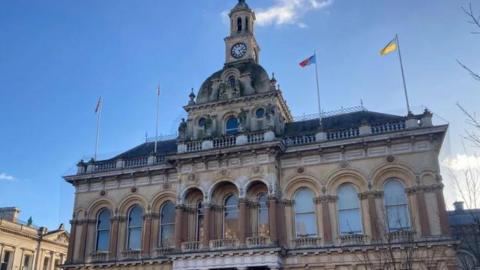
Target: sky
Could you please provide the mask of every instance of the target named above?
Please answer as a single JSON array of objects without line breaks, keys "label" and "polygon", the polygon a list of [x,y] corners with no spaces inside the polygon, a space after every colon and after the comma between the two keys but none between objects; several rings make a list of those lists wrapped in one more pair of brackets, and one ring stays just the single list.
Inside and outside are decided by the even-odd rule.
[{"label": "sky", "polygon": [[[167,135],[175,133],[192,87],[196,93],[204,79],[224,65],[224,39],[228,34],[226,15],[236,0],[142,0],[64,1],[42,0],[0,0],[0,202],[0,206],[15,206],[21,209],[21,218],[26,220],[32,215],[34,223],[54,229],[61,223],[69,224],[73,207],[74,189],[61,178],[75,171],[75,165],[81,158],[88,159],[94,154],[96,121],[94,110],[99,95],[104,101],[100,128],[99,157],[108,157],[139,144],[155,133],[155,118],[156,86],[160,83],[160,134]],[[384,0],[246,0],[257,13],[256,38],[261,47],[260,62],[269,73],[274,72],[292,113],[297,116],[315,113],[317,108],[314,71],[312,67],[301,69],[297,63],[317,51],[322,108],[327,111],[360,105],[361,101],[368,110],[405,115],[406,110],[397,55],[379,56],[379,50],[398,33],[405,67],[406,80],[413,110],[419,114],[426,105],[434,114],[435,124],[450,124],[441,159],[457,165],[466,160],[480,168],[476,150],[462,140],[468,125],[456,102],[471,112],[478,112],[480,101],[480,84],[456,63],[457,58],[475,70],[480,71],[478,52],[480,36],[471,34],[474,29],[461,9],[468,1],[440,0]],[[447,183],[447,205],[457,199]],[[474,1],[473,7],[480,12],[480,2]]]}]

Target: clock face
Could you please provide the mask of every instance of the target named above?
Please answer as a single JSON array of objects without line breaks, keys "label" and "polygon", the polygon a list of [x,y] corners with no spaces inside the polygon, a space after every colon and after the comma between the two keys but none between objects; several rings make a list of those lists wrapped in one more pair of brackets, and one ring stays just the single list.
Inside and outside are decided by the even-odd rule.
[{"label": "clock face", "polygon": [[244,57],[247,51],[247,45],[244,43],[236,43],[236,44],[232,46],[231,50],[231,54],[234,58],[238,59]]}]

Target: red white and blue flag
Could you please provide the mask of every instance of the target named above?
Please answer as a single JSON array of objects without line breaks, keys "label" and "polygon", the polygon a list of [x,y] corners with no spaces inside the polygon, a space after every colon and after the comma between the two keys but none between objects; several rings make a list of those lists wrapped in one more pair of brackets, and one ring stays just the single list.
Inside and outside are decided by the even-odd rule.
[{"label": "red white and blue flag", "polygon": [[316,56],[315,54],[307,58],[298,64],[303,68],[309,65],[316,63]]}]

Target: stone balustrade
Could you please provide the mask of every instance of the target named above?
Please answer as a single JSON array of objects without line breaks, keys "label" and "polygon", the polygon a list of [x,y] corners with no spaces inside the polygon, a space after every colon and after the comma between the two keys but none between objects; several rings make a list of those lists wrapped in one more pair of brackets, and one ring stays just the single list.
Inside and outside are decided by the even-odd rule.
[{"label": "stone balustrade", "polygon": [[215,239],[210,241],[210,249],[214,250],[223,249],[231,249],[235,248],[239,246],[239,242],[238,239]]},{"label": "stone balustrade", "polygon": [[341,235],[339,236],[339,240],[342,245],[362,245],[366,243],[367,243],[367,236],[363,234],[344,234],[346,235]]},{"label": "stone balustrade", "polygon": [[129,259],[133,260],[140,259],[142,251],[140,250],[124,250],[122,253],[122,257],[125,259]]},{"label": "stone balustrade", "polygon": [[109,257],[109,252],[107,251],[96,251],[91,254],[90,259],[93,262],[103,262],[108,261]]},{"label": "stone balustrade", "polygon": [[320,246],[321,237],[312,237],[306,236],[304,237],[298,237],[292,240],[293,244],[292,242],[294,248],[299,248],[316,247]]},{"label": "stone balustrade", "polygon": [[247,237],[246,239],[246,243],[247,247],[251,248],[254,247],[262,247],[271,246],[272,244],[270,237],[264,236],[254,236],[250,237]]},{"label": "stone balustrade", "polygon": [[183,252],[187,252],[196,251],[202,249],[202,245],[200,241],[190,241],[188,242],[183,242],[181,248]]}]

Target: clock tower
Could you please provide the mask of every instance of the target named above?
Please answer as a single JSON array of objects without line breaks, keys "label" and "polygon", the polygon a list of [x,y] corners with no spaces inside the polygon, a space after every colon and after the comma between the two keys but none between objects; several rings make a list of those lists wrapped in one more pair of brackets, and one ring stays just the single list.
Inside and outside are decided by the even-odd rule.
[{"label": "clock tower", "polygon": [[236,62],[252,60],[258,64],[259,60],[259,53],[260,49],[255,39],[254,32],[255,13],[249,7],[244,0],[239,0],[237,5],[229,12],[230,22],[230,36],[225,38],[226,52],[226,64]]}]

